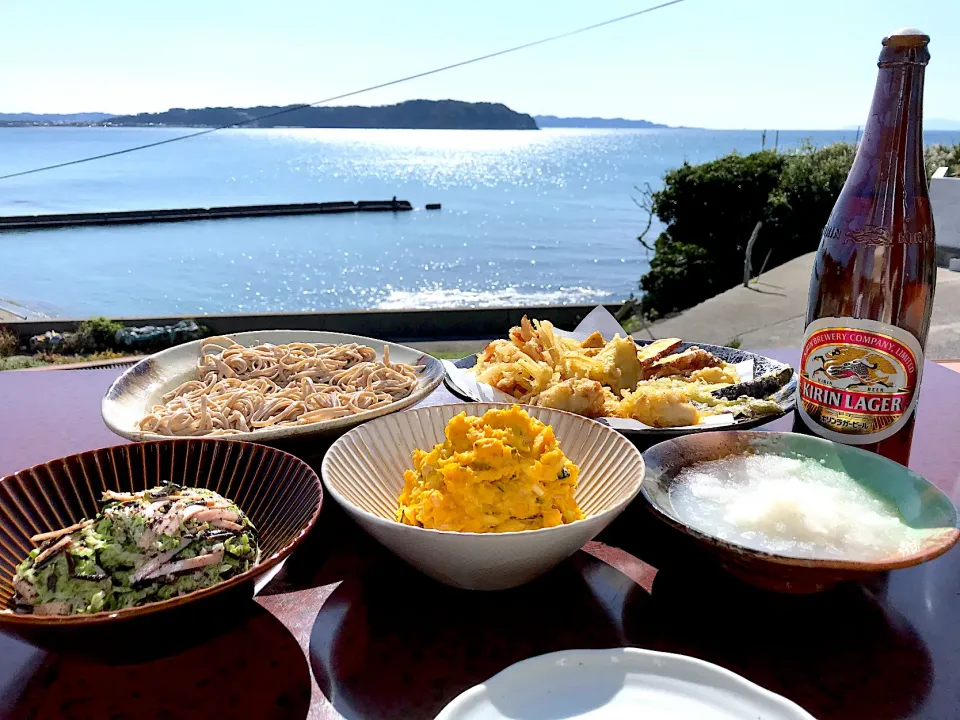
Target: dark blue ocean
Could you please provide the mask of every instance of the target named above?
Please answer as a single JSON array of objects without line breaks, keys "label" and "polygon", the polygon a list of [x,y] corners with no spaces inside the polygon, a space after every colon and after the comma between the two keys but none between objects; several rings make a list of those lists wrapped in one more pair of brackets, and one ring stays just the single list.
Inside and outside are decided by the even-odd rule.
[{"label": "dark blue ocean", "polygon": [[[620,130],[471,131],[254,129],[225,131],[136,153],[0,182],[0,214],[10,214],[183,207],[214,205],[401,198],[420,208],[429,203],[442,202],[442,211],[227,220],[135,226],[38,231],[0,234],[0,306],[27,308],[18,312],[68,316],[180,314],[328,309],[399,308],[617,301],[632,293],[649,260],[636,238],[646,219],[632,200],[637,185],[659,186],[663,172],[686,161],[697,163],[737,150],[745,153],[760,149],[760,131]],[[182,129],[116,128],[1,128],[0,133],[0,174],[107,152],[188,132]],[[779,148],[795,148],[807,137],[817,144],[854,139],[855,131],[779,133]],[[926,142],[958,142],[959,132],[932,132]]]}]

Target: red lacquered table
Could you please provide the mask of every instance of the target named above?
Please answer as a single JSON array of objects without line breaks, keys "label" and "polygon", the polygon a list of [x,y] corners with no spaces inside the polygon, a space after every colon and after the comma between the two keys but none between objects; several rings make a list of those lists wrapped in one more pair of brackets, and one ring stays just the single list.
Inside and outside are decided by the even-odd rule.
[{"label": "red lacquered table", "polygon": [[[890,573],[868,586],[848,583],[816,596],[785,596],[758,591],[727,576],[680,535],[658,523],[638,500],[597,540],[543,578],[517,590],[491,594],[460,591],[432,583],[362,534],[328,498],[315,530],[262,593],[210,640],[191,641],[192,629],[186,626],[179,637],[150,639],[170,646],[165,657],[135,664],[107,664],[42,651],[0,634],[0,716],[21,718],[431,718],[456,695],[518,660],[558,649],[633,646],[686,654],[717,663],[801,704],[820,719],[960,718],[960,551],[955,550],[921,567]],[[119,442],[100,421],[98,402],[118,370],[0,372],[0,476],[60,456]],[[911,466],[960,502],[960,374],[929,364],[925,370]],[[318,469],[322,446],[299,450]],[[441,388],[425,402],[442,403],[456,400]],[[795,364],[797,352],[776,350],[768,354]],[[789,417],[770,424],[767,429],[789,430]]]}]

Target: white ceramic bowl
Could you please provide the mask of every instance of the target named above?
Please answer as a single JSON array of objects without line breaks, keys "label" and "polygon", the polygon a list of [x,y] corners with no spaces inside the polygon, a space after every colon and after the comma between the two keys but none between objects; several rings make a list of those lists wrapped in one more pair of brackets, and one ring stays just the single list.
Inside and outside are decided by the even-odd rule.
[{"label": "white ceramic bowl", "polygon": [[[389,347],[391,361],[424,366],[415,389],[410,395],[386,406],[354,415],[309,424],[276,426],[230,435],[229,439],[268,444],[275,441],[341,432],[370,419],[392,413],[418,402],[431,393],[442,381],[444,371],[440,360],[412,348],[367,337],[317,331],[287,330],[267,330],[235,333],[228,336],[240,345],[251,347],[264,343],[285,344],[297,342],[319,344],[343,344],[356,343],[369,346],[376,351],[378,360],[382,360],[384,345]],[[188,380],[196,379],[200,349],[205,340],[197,340],[164,350],[143,359],[123,373],[108,389],[101,403],[101,414],[107,427],[120,436],[136,441],[169,439],[169,436],[140,430],[137,424],[165,394]]]},{"label": "white ceramic bowl", "polygon": [[390,550],[432,578],[451,586],[479,590],[497,590],[518,586],[541,575],[571,555],[604,529],[637,495],[644,477],[644,463],[639,449],[612,428],[580,416],[543,408],[524,407],[530,415],[552,426],[564,454],[581,469],[575,498],[586,516],[583,520],[555,527],[521,532],[478,534],[426,529],[399,523],[394,519],[405,471],[412,468],[411,453],[416,448],[427,450],[443,440],[446,423],[461,411],[477,417],[492,408],[507,408],[504,404],[470,403],[417,408],[378,419],[349,431],[332,445],[322,462],[322,477],[327,490],[357,523]]}]

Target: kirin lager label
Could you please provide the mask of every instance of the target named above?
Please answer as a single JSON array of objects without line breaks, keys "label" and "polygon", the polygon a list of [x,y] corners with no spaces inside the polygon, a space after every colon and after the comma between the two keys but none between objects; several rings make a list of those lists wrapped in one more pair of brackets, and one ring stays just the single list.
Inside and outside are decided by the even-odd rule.
[{"label": "kirin lager label", "polygon": [[922,349],[917,339],[905,330],[872,320],[825,317],[810,323],[806,330],[801,357],[797,404],[798,413],[813,433],[831,440],[857,445],[874,443],[894,435],[908,421],[916,406],[922,370]]}]

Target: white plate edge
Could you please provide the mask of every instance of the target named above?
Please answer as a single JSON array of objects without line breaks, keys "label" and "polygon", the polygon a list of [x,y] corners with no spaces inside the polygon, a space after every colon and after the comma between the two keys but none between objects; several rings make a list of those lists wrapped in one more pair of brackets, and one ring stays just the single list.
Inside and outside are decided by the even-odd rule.
[{"label": "white plate edge", "polygon": [[490,683],[503,681],[519,671],[540,665],[552,665],[553,661],[562,657],[594,660],[601,657],[608,657],[615,652],[632,659],[641,658],[682,665],[687,664],[723,677],[750,694],[763,697],[783,709],[786,714],[782,720],[817,720],[813,716],[797,704],[785,697],[763,687],[724,667],[691,656],[633,647],[600,649],[575,649],[552,652],[519,661],[503,669],[484,682],[465,690],[444,707],[434,720],[458,720],[464,710],[468,709],[477,698],[488,692]]}]

